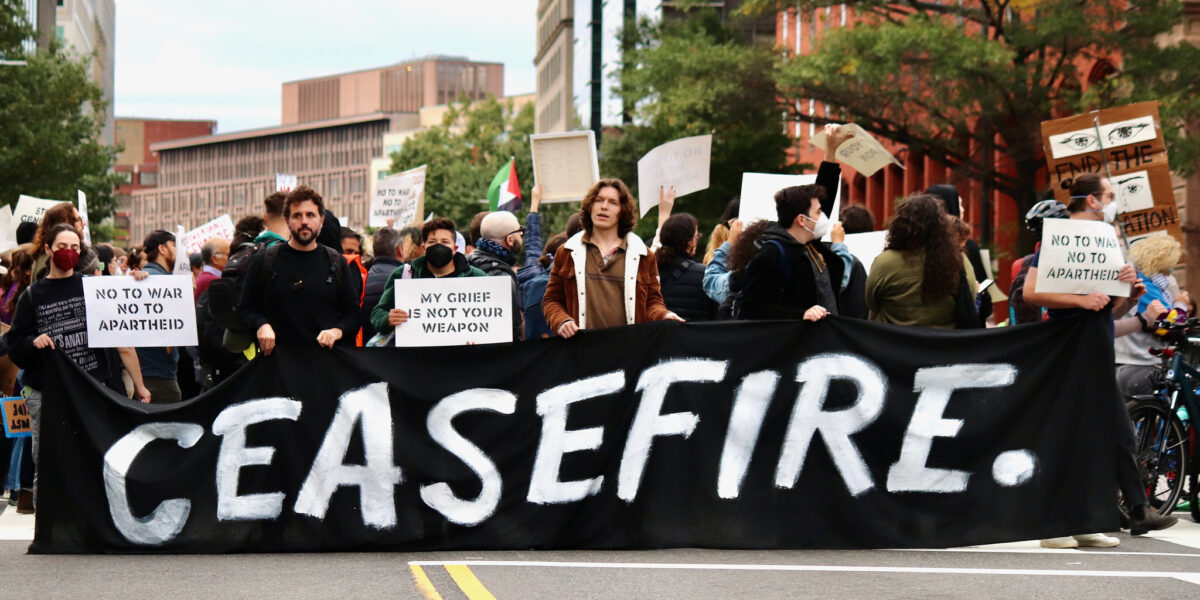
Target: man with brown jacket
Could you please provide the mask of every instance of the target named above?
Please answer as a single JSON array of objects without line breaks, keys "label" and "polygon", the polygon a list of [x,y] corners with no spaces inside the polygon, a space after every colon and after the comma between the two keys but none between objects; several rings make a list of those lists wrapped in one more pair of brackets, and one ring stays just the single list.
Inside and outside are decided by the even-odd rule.
[{"label": "man with brown jacket", "polygon": [[637,214],[632,196],[621,179],[601,179],[584,196],[580,214],[584,229],[571,238],[557,251],[542,305],[547,324],[560,337],[569,338],[582,329],[597,329],[665,319],[683,320],[666,308],[660,291],[656,261],[644,242],[632,232]]}]

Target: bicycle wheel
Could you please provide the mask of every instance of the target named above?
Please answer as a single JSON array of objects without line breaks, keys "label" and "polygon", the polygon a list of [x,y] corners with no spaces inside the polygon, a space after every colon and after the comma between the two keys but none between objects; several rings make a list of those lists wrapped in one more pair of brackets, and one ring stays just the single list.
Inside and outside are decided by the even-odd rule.
[{"label": "bicycle wheel", "polygon": [[1133,426],[1137,461],[1150,506],[1161,514],[1167,514],[1173,511],[1182,492],[1187,475],[1187,442],[1182,424],[1174,413],[1159,405],[1146,403],[1135,406],[1129,413]]}]

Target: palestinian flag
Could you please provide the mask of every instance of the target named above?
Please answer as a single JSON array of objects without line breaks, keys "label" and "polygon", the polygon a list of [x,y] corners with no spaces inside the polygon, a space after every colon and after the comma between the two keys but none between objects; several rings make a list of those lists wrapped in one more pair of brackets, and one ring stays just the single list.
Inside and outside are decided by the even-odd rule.
[{"label": "palestinian flag", "polygon": [[490,185],[488,191],[489,211],[503,210],[516,213],[521,207],[521,195],[515,167],[515,158],[511,160],[498,171]]}]

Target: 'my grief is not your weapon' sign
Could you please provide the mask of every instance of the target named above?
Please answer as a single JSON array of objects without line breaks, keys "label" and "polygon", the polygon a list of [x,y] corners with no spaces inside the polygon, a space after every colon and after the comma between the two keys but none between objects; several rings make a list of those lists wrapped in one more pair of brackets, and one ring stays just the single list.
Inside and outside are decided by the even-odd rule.
[{"label": "'my grief is not your weapon' sign", "polygon": [[512,283],[509,277],[469,277],[440,279],[396,279],[395,284],[396,307],[409,312],[409,320],[396,327],[396,346],[437,346],[512,342]]},{"label": "'my grief is not your weapon' sign", "polygon": [[84,277],[83,282],[86,307],[89,345],[93,347],[142,347],[197,346],[197,331],[191,275],[169,275],[165,276],[152,276],[137,282],[132,276],[96,277]]},{"label": "'my grief is not your weapon' sign", "polygon": [[1130,284],[1118,281],[1117,277],[1125,261],[1113,226],[1102,222],[1073,219],[1045,219],[1043,226],[1043,237],[1038,264],[1036,292],[1084,294],[1101,292],[1110,296],[1127,297],[1130,292]]}]

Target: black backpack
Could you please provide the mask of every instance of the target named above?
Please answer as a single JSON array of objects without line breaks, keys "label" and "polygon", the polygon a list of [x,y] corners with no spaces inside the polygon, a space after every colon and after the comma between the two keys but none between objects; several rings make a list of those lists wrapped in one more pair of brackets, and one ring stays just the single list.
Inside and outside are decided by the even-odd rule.
[{"label": "black backpack", "polygon": [[241,296],[245,276],[255,255],[266,247],[266,243],[256,243],[248,242],[242,244],[232,252],[220,277],[211,282],[207,291],[209,311],[216,323],[227,331],[244,332],[245,330],[237,316],[236,306]]},{"label": "black backpack", "polygon": [[[740,320],[745,318],[742,313],[744,289],[732,290],[725,300],[718,307],[718,319],[735,319]],[[787,258],[787,254],[781,242],[773,239],[764,241],[758,245],[760,249],[769,243],[778,250],[781,257],[779,270],[780,280],[784,286],[790,281],[791,265]]]}]

